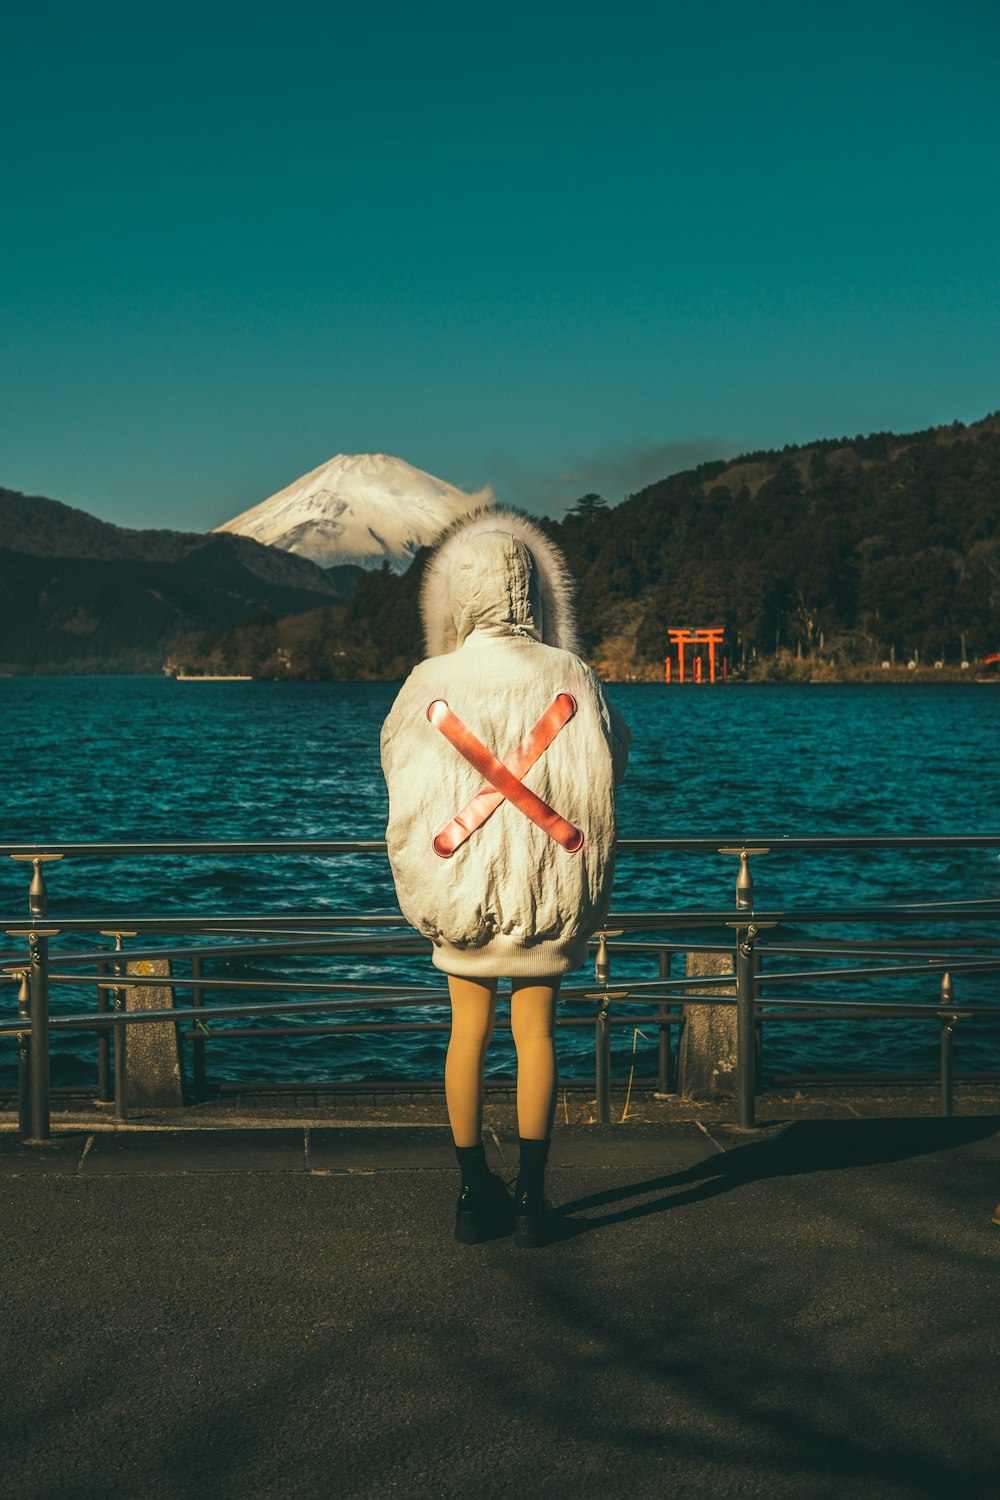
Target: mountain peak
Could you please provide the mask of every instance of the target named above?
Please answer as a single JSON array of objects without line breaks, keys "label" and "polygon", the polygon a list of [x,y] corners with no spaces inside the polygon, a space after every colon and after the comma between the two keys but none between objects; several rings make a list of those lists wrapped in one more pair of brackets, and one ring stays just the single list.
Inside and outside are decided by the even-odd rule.
[{"label": "mountain peak", "polygon": [[339,454],[274,495],[215,529],[254,537],[257,541],[306,557],[325,567],[348,564],[377,569],[386,561],[397,572],[404,572],[418,549],[427,544],[456,519],[496,499],[489,487],[471,495],[397,458],[383,454]]}]

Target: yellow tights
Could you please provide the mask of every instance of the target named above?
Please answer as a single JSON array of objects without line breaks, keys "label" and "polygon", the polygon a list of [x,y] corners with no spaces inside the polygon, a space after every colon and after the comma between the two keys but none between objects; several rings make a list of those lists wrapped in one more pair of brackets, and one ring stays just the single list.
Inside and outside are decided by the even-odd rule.
[{"label": "yellow tights", "polygon": [[[452,1028],[445,1068],[445,1089],[449,1118],[456,1147],[477,1146],[482,1138],[483,1093],[483,1066],[494,1026],[497,980],[480,981],[448,976],[452,1013]],[[519,1136],[530,1139],[547,1139],[552,1132],[557,1076],[554,1036],[555,1006],[560,981],[558,977],[539,980],[512,980],[511,1023],[517,1058],[517,1111]]]}]

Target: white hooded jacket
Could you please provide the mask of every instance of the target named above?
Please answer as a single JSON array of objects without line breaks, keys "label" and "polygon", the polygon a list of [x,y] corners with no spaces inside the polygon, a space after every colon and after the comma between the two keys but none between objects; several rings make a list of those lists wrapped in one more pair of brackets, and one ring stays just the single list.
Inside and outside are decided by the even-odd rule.
[{"label": "white hooded jacket", "polygon": [[[515,513],[490,508],[454,525],[439,544],[425,574],[421,605],[428,655],[407,678],[382,729],[382,763],[389,794],[388,850],[401,909],[412,926],[432,940],[434,965],[448,973],[469,978],[557,976],[585,962],[588,938],[604,918],[610,900],[615,842],[614,789],[625,770],[630,731],[606,702],[596,675],[576,656],[569,581],[560,552],[539,529]],[[471,764],[446,729],[476,755],[490,753],[516,776],[502,799],[481,764]],[[539,753],[538,724],[558,698],[560,711]],[[520,774],[516,748],[531,764]],[[521,797],[518,781],[542,803]]]}]

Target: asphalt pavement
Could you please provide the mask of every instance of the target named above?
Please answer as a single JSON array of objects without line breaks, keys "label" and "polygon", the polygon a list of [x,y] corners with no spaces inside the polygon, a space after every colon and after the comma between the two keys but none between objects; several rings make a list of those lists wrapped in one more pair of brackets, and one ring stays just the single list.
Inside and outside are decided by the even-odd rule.
[{"label": "asphalt pavement", "polygon": [[[381,1496],[609,1500],[613,1497],[766,1497],[770,1500],[899,1500],[943,1496],[993,1500],[1000,1495],[998,1389],[1000,1231],[990,1220],[1000,1192],[999,1116],[794,1120],[749,1133],[693,1121],[632,1128],[564,1127],[555,1137],[549,1190],[560,1210],[556,1240],[538,1251],[515,1250],[509,1238],[464,1248],[451,1237],[456,1179],[447,1129],[429,1124],[282,1125],[215,1129],[64,1129],[44,1148],[0,1134],[6,1398],[0,1492],[14,1500],[343,1500]],[[517,1154],[501,1133],[489,1146],[497,1170],[512,1170]]]}]

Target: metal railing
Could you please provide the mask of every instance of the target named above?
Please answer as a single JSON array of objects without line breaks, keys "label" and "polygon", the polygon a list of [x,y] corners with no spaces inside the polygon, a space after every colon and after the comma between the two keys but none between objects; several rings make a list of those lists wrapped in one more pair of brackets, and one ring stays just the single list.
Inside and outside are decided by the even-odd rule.
[{"label": "metal railing", "polygon": [[[621,1014],[619,1004],[650,1007],[659,1030],[658,1086],[665,1094],[671,1087],[671,1036],[692,1004],[736,1007],[736,1116],[740,1127],[755,1125],[758,1031],[775,1022],[890,1018],[931,1020],[939,1026],[941,1108],[953,1112],[953,1038],[958,1021],[996,1022],[1000,1003],[956,1005],[955,976],[1000,973],[999,899],[822,906],[755,906],[751,860],[769,853],[1000,850],[1000,835],[914,837],[696,838],[621,840],[620,854],[716,854],[739,860],[733,907],[613,912],[595,938],[595,984],[565,986],[561,998],[594,1007],[594,1018],[564,1016],[561,1025],[595,1027],[595,1088],[598,1120],[610,1120],[612,1027],[647,1025],[648,1015]],[[0,919],[8,937],[24,942],[28,952],[0,954],[0,973],[17,992],[17,1015],[0,1019],[0,1034],[17,1038],[20,1130],[26,1142],[45,1142],[51,1136],[50,1051],[53,1031],[96,1034],[98,1097],[114,1104],[119,1120],[127,1116],[127,1033],[132,1026],[171,1022],[191,1048],[194,1098],[206,1094],[205,1048],[218,1021],[322,1013],[342,1017],[363,1010],[446,1005],[445,988],[346,980],[232,979],[206,974],[205,963],[242,954],[277,956],[409,955],[428,952],[428,944],[408,930],[399,914],[367,912],[184,916],[122,915],[49,919],[45,864],[64,859],[386,854],[384,841],[286,841],[0,844],[0,854],[31,866],[27,923]],[[934,975],[940,989],[933,1001],[857,1001],[798,994],[818,986],[919,979]],[[225,1036],[447,1030],[447,1021],[339,1021],[320,1025],[223,1030]],[[806,926],[925,928],[940,936],[786,940],[779,929]],[[733,955],[733,972],[677,977],[671,974],[672,957],[697,948]],[[125,1011],[125,991],[146,985],[189,993],[189,1004],[162,1010]],[[96,1011],[51,1014],[50,988],[96,991]],[[627,934],[707,929],[727,929],[728,944],[652,937],[615,943]],[[613,957],[654,957],[656,977],[612,982]],[[150,957],[190,963],[190,975],[126,975],[125,964]],[[59,971],[52,970],[49,942],[65,935],[112,938],[114,950],[89,947],[59,953]],[[831,967],[761,968],[765,943],[769,961],[838,959]],[[134,937],[199,939],[179,946],[124,949]],[[277,1001],[251,997],[280,989],[287,998]],[[969,923],[987,929],[968,936]],[[207,1006],[208,992],[224,998]]]}]

